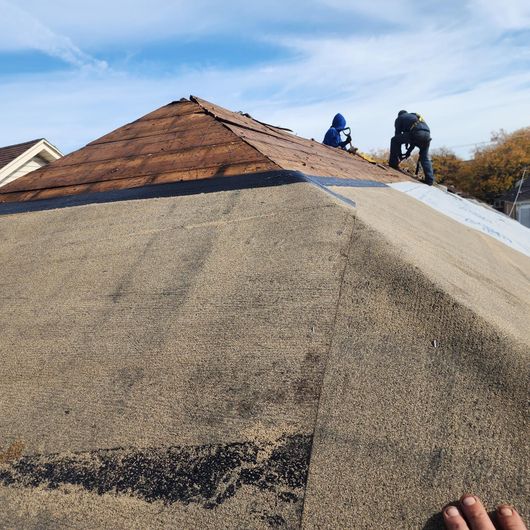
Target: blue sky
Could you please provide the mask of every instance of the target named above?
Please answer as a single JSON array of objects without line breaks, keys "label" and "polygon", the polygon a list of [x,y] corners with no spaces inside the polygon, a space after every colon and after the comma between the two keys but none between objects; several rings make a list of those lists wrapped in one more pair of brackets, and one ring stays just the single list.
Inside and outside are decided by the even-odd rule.
[{"label": "blue sky", "polygon": [[178,0],[125,0],[83,2],[76,0],[0,0],[0,19],[4,23],[0,38],[0,109],[3,125],[0,129],[0,146],[44,136],[66,153],[72,151],[107,132],[173,100],[194,94],[234,110],[243,110],[264,121],[288,127],[300,135],[321,139],[335,112],[343,112],[351,126],[355,144],[366,151],[387,146],[396,112],[402,108],[422,113],[432,128],[433,147],[448,146],[466,157],[475,144],[488,141],[491,131],[503,128],[510,131],[530,124],[530,3],[526,0],[504,0],[502,5],[493,0],[378,0],[351,2],[343,0],[271,0],[258,3],[239,0],[185,2]]}]

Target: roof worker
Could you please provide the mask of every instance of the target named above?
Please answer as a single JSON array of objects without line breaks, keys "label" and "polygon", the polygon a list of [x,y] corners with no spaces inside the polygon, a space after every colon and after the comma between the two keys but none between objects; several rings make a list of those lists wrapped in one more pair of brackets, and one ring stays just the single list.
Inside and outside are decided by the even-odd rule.
[{"label": "roof worker", "polygon": [[[331,126],[326,133],[322,144],[334,147],[344,149],[346,149],[346,146],[352,141],[350,128],[346,126],[346,120],[342,114],[338,113],[334,118]],[[343,142],[341,139],[341,133],[346,134],[346,138]]]},{"label": "roof worker", "polygon": [[[422,116],[416,113],[410,113],[405,110],[400,110],[395,121],[395,136],[391,139],[389,165],[398,170],[400,161],[408,158],[415,147],[419,147],[419,160],[423,169],[426,184],[431,185],[434,183],[434,177],[432,165],[429,155],[429,148],[431,140],[430,129]],[[405,143],[408,147],[406,153],[402,154],[401,147]]]}]

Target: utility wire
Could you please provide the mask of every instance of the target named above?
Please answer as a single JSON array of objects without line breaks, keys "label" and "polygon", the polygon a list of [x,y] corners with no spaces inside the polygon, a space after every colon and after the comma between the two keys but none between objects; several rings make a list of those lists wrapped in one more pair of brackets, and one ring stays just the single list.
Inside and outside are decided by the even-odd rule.
[{"label": "utility wire", "polygon": [[523,171],[522,177],[519,183],[519,187],[514,201],[512,205],[512,207],[510,211],[509,216],[510,218],[512,215],[512,213],[516,205],[522,186],[523,183],[525,179],[525,176],[527,169],[526,167]]},{"label": "utility wire", "polygon": [[449,146],[446,148],[451,149],[465,147],[475,146],[480,145],[488,144],[492,144],[494,142],[488,141],[482,141],[484,142],[479,142],[467,144],[457,145]]}]

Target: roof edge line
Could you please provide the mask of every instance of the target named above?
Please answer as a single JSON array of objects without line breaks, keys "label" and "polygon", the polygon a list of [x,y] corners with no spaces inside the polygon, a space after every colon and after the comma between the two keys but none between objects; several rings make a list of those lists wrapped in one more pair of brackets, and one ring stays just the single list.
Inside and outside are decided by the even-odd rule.
[{"label": "roof edge line", "polygon": [[70,207],[104,203],[190,195],[233,190],[284,185],[305,181],[305,175],[297,171],[279,169],[275,170],[260,171],[253,173],[246,173],[229,176],[220,176],[206,179],[142,185],[137,187],[102,191],[90,191],[73,195],[67,195],[23,201],[0,202],[0,216]]},{"label": "roof edge line", "polygon": [[[281,138],[273,134],[274,132],[279,131],[290,132],[295,137],[311,141],[308,139],[297,135],[290,129],[276,126],[257,120],[247,113],[241,113],[241,115],[271,130],[271,133],[260,131],[263,135],[270,136],[277,138]],[[257,132],[257,130],[241,123],[229,120],[218,115],[201,105],[199,99],[194,96],[190,96],[190,98],[194,98],[193,101],[201,107],[205,112],[213,117],[222,124],[228,124],[247,130]],[[229,112],[233,113],[233,111],[226,110]]]},{"label": "roof edge line", "polygon": [[[110,179],[94,180],[81,183],[61,185],[45,188],[33,188],[3,192],[0,187],[0,205],[10,201],[2,201],[1,196],[7,196],[19,193],[23,193],[40,192],[44,190],[51,190],[71,187],[74,186],[80,186],[89,185],[107,182],[117,182],[131,178],[152,178],[157,176],[175,172],[174,170],[167,170],[154,173],[144,173],[135,175],[131,177],[126,177]],[[214,176],[198,179],[192,179],[189,181],[200,180],[209,180],[213,178],[217,178],[220,176],[212,175]],[[241,161],[240,164],[243,164],[255,162],[257,160],[249,159]],[[208,169],[217,167],[215,164],[210,166],[203,166],[204,169]],[[179,171],[186,171],[193,168],[183,168]],[[237,175],[228,175],[224,177],[227,178]],[[278,171],[273,169],[269,171]],[[174,181],[177,182],[184,182],[182,181]],[[281,168],[284,171],[288,171]]]}]

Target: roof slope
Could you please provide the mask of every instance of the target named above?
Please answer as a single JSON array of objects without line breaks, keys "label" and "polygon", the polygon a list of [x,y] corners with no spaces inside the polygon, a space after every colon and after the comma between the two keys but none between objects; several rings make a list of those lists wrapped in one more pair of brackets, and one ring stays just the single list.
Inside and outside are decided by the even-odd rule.
[{"label": "roof slope", "polygon": [[244,174],[283,169],[327,176],[367,179],[391,182],[407,179],[404,175],[389,168],[372,164],[357,156],[325,146],[315,141],[298,137],[282,129],[261,123],[243,114],[232,112],[192,96],[190,100],[182,100],[171,103],[90,143],[83,148],[2,188],[0,202],[32,200],[82,193],[139,187],[148,185]]},{"label": "roof slope", "polygon": [[358,155],[353,155],[343,150],[326,146],[314,140],[310,140],[291,134],[284,129],[261,123],[244,114],[231,112],[201,99],[193,97],[199,104],[238,136],[282,169],[298,171],[311,175],[358,179],[368,179],[380,182],[392,182],[408,180],[405,175],[386,166],[370,163]]},{"label": "roof slope", "polygon": [[300,528],[360,529],[399,528],[443,529],[435,515],[452,497],[471,489],[491,504],[507,499],[525,513],[526,406],[530,300],[529,258],[465,226],[390,187],[341,189],[359,204],[354,210],[305,181],[285,185],[83,206],[0,217],[0,352],[0,392],[2,436],[0,451],[0,528],[44,527],[107,528]]},{"label": "roof slope", "polygon": [[0,147],[0,169],[4,167],[13,161],[37,143],[42,140],[40,139],[30,141],[5,147]]}]

